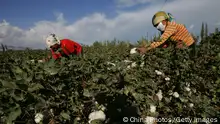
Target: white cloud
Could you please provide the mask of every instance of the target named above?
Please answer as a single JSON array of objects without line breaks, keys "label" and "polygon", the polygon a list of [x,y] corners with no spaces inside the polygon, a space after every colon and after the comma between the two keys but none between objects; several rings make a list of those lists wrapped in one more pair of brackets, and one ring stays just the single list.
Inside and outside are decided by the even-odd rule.
[{"label": "white cloud", "polygon": [[115,1],[117,5],[117,7],[129,7],[134,6],[140,4],[144,4],[149,3],[154,1],[156,0],[115,0]]},{"label": "white cloud", "polygon": [[[89,16],[80,19],[75,22],[68,24],[67,21],[62,13],[56,13],[57,20],[53,21],[48,21],[44,20],[39,22],[36,22],[35,25],[28,30],[25,30],[15,26],[11,25],[7,22],[1,23],[0,26],[0,43],[4,43],[10,45],[17,46],[25,46],[39,48],[46,48],[44,39],[47,34],[51,33],[55,33],[62,38],[69,38],[78,42],[86,44],[90,44],[97,40],[99,41],[104,40],[111,40],[115,38],[122,40],[126,40],[135,41],[135,42],[143,36],[149,35],[150,36],[158,32],[151,24],[151,19],[154,13],[161,7],[161,3],[152,5],[137,11],[125,12],[119,13],[116,17],[108,19],[105,14],[101,13],[94,13]],[[207,22],[209,27],[209,31],[214,31],[214,27],[216,23],[220,21],[220,16],[216,16],[215,12],[220,11],[219,4],[220,6],[220,0],[176,0],[166,4],[165,11],[170,12],[175,16],[177,22],[184,23],[192,33],[200,33],[201,22]]]}]

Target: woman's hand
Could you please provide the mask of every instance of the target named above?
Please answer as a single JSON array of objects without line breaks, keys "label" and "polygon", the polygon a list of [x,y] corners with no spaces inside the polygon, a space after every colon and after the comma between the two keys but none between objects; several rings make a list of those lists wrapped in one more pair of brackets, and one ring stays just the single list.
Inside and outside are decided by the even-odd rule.
[{"label": "woman's hand", "polygon": [[142,48],[137,48],[137,51],[141,54],[145,54],[149,49],[150,48],[140,47]]}]

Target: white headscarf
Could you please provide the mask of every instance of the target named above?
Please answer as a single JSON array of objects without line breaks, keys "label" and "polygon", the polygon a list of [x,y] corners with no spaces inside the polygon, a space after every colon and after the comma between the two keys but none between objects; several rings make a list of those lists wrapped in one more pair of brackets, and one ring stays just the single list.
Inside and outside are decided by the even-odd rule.
[{"label": "white headscarf", "polygon": [[56,44],[60,44],[60,41],[58,37],[54,34],[50,34],[46,39],[46,43],[48,47],[49,48],[54,45]]}]

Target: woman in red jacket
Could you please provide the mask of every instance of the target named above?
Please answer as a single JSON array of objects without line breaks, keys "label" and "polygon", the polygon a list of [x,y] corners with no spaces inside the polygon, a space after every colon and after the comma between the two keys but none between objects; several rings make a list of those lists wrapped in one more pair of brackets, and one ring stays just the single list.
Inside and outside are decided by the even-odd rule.
[{"label": "woman in red jacket", "polygon": [[78,43],[69,39],[65,39],[59,40],[59,38],[54,34],[50,34],[46,39],[46,43],[52,54],[53,59],[57,60],[58,59],[62,57],[67,57],[68,59],[69,55],[81,55],[82,53],[82,46]]}]

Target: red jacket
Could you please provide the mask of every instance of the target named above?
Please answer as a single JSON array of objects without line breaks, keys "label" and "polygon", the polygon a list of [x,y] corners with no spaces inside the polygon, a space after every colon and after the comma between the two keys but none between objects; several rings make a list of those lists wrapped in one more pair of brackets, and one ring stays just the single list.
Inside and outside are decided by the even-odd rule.
[{"label": "red jacket", "polygon": [[[68,39],[62,39],[60,43],[61,47],[62,50],[64,54],[68,56],[68,55],[72,54],[79,55],[82,51],[82,46],[76,42]],[[55,53],[51,48],[52,56],[54,59],[58,59],[58,58],[62,57],[61,53]]]}]

